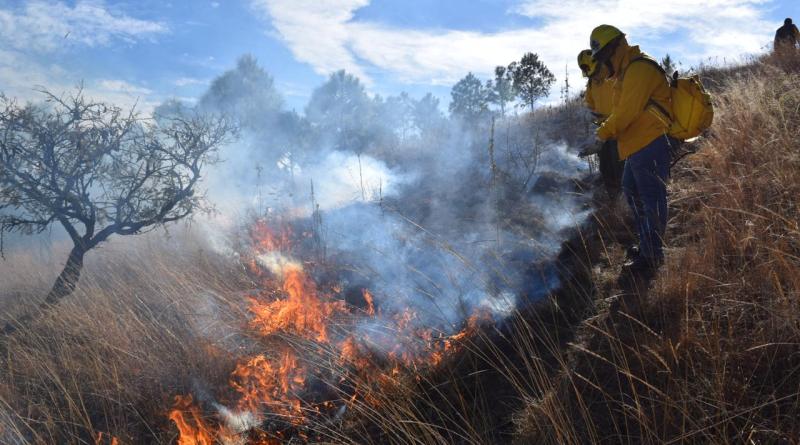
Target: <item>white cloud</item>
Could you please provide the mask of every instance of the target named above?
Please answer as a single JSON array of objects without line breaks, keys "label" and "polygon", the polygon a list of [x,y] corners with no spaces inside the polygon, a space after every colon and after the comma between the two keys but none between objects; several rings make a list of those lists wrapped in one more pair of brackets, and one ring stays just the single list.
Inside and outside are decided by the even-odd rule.
[{"label": "white cloud", "polygon": [[97,84],[100,89],[110,92],[131,95],[147,95],[152,94],[152,90],[141,86],[134,85],[126,81],[120,80],[100,80]]},{"label": "white cloud", "polygon": [[0,84],[3,92],[7,95],[28,99],[34,94],[33,89],[50,84],[52,79],[65,79],[70,74],[57,65],[38,63],[26,55],[13,50],[6,50],[0,49]]},{"label": "white cloud", "polygon": [[172,83],[176,86],[181,87],[199,85],[206,85],[210,82],[207,80],[200,79],[189,77],[180,77],[182,78],[175,79]]},{"label": "white cloud", "polygon": [[[370,0],[327,0],[323,1],[251,0],[252,7],[264,14],[298,60],[309,63],[321,75],[343,67],[369,82],[368,73],[372,70],[383,72],[403,82],[450,85],[470,71],[489,77],[495,65],[505,65],[528,51],[537,52],[559,78],[563,78],[565,63],[574,79],[579,73],[573,59],[577,53],[588,45],[588,35],[593,27],[602,23],[614,24],[627,33],[632,43],[643,43],[643,49],[658,54],[668,52],[687,63],[696,63],[708,56],[736,57],[745,53],[756,53],[770,40],[774,25],[765,20],[765,8],[772,0],[714,0],[702,2],[689,0],[523,0],[508,12],[538,19],[541,23],[534,27],[490,33],[477,31],[410,29],[389,26],[379,23],[353,20],[355,11],[367,5]],[[669,36],[683,36],[679,42],[666,41]]]},{"label": "white cloud", "polygon": [[[135,108],[136,111],[145,115],[149,115],[161,101],[157,94],[150,89],[144,86],[131,83],[127,81],[118,79],[105,79],[97,81],[88,81],[84,83],[84,94],[91,99],[110,103],[128,109]],[[54,90],[60,93],[62,90],[68,93],[74,91],[74,88],[63,88],[60,90]]]},{"label": "white cloud", "polygon": [[[677,44],[694,48],[685,56],[694,58],[721,55],[739,56],[744,53],[758,52],[769,41],[775,25],[765,19],[766,7],[772,0],[712,0],[701,2],[694,0],[540,0],[524,0],[514,11],[530,17],[543,19],[545,23],[543,29],[557,41],[577,42],[581,47],[588,46],[588,34],[593,27],[602,23],[614,24],[628,34],[632,41],[658,41],[669,35],[683,37]],[[577,30],[584,30],[577,40],[573,37]]]},{"label": "white cloud", "polygon": [[[135,108],[139,112],[148,116],[160,102],[160,97],[148,88],[118,79],[106,79],[95,81],[70,80],[71,75],[56,65],[48,66],[43,66],[12,55],[13,63],[17,64],[13,68],[7,62],[6,56],[10,53],[0,51],[0,80],[3,86],[2,92],[7,95],[23,101],[39,101],[45,97],[38,91],[44,89],[56,95],[64,94],[69,95],[75,93],[80,85],[83,89],[83,93],[87,98],[112,104],[128,109]],[[24,72],[25,76],[21,77],[19,72]]]},{"label": "white cloud", "polygon": [[27,51],[50,52],[75,43],[91,47],[106,45],[115,40],[130,42],[167,32],[167,26],[161,23],[133,18],[126,15],[112,12],[100,1],[78,1],[73,7],[61,2],[46,2],[37,0],[26,3],[24,7],[19,9],[0,9],[0,41],[14,48]]},{"label": "white cloud", "polygon": [[17,8],[0,6],[0,87],[4,94],[24,100],[37,100],[43,97],[35,90],[43,88],[57,94],[73,92],[79,83],[84,83],[84,93],[89,97],[127,107],[136,106],[138,110],[148,114],[157,103],[152,90],[143,86],[117,79],[104,79],[98,80],[84,79],[82,73],[70,72],[51,61],[53,54],[67,53],[76,46],[89,47],[107,46],[117,41],[130,43],[169,31],[162,23],[137,19],[112,11],[101,1],[79,1],[73,6],[60,2],[47,2],[35,0]]},{"label": "white cloud", "polygon": [[278,32],[287,42],[295,57],[299,60],[311,64],[319,72],[326,74],[343,68],[367,80],[360,64],[356,62],[355,55],[347,46],[352,34],[349,22],[352,18],[354,11],[369,4],[369,0],[252,0],[252,4],[256,9],[270,17],[273,25]]}]

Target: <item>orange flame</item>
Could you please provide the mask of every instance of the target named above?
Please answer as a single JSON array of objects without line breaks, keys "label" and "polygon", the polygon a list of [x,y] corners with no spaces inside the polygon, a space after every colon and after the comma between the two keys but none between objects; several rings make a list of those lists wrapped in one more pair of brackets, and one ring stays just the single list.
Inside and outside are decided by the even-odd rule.
[{"label": "orange flame", "polygon": [[178,445],[213,445],[213,436],[210,429],[202,417],[199,407],[193,403],[193,399],[191,395],[182,396],[176,395],[173,409],[169,414],[169,418],[175,423],[179,431]]},{"label": "orange flame", "polygon": [[280,251],[288,250],[291,246],[291,239],[292,233],[290,229],[285,226],[278,231],[274,231],[264,219],[260,219],[250,228],[250,235],[253,245],[256,250],[261,252]]},{"label": "orange flame", "polygon": [[266,302],[251,298],[250,312],[254,315],[250,325],[263,336],[268,336],[281,332],[292,333],[308,339],[314,339],[320,342],[328,342],[328,320],[332,315],[345,309],[344,301],[323,301],[318,295],[315,284],[310,280],[302,269],[296,266],[290,265],[284,271],[283,291],[287,294],[288,298]]},{"label": "orange flame", "polygon": [[371,293],[370,293],[368,289],[363,289],[362,291],[363,297],[367,305],[366,311],[367,315],[372,316],[375,314],[374,301],[374,299]]},{"label": "orange flame", "polygon": [[342,363],[351,365],[356,369],[362,372],[366,372],[374,367],[374,365],[369,359],[359,348],[354,337],[349,336],[339,345],[340,351],[340,359]]},{"label": "orange flame", "polygon": [[292,425],[291,434],[284,431],[242,430],[237,426],[226,427],[217,422],[211,427],[202,419],[200,407],[194,404],[191,396],[176,396],[174,409],[168,414],[179,430],[178,445],[211,445],[215,440],[227,443],[274,445],[284,442],[289,434],[296,438],[306,437],[299,427],[305,422],[304,413],[335,410],[336,402],[329,400],[313,405],[303,405],[297,394],[304,389],[307,371],[281,334],[299,337],[310,342],[326,343],[339,351],[339,364],[344,370],[339,378],[344,382],[354,378],[353,394],[347,398],[351,404],[358,399],[377,407],[383,398],[377,396],[402,387],[410,378],[421,379],[420,368],[439,365],[447,357],[462,349],[466,339],[473,335],[487,316],[476,312],[468,321],[461,332],[448,336],[429,328],[420,328],[419,316],[412,308],[380,319],[389,321],[399,337],[412,338],[410,342],[397,341],[386,353],[386,359],[374,356],[365,343],[351,335],[340,341],[331,333],[334,317],[341,314],[345,322],[355,316],[376,316],[375,298],[368,289],[362,289],[364,304],[361,309],[348,308],[344,301],[333,297],[342,291],[340,284],[327,284],[323,292],[304,269],[304,264],[289,257],[292,235],[290,229],[272,230],[264,220],[258,220],[250,229],[253,257],[249,265],[254,275],[262,280],[262,292],[249,298],[249,309],[251,316],[248,326],[265,339],[275,353],[254,355],[240,360],[229,378],[229,385],[236,395],[236,408],[253,414],[258,422],[263,422],[268,412],[286,420]]},{"label": "orange flame", "polygon": [[[104,433],[99,431],[95,440],[95,445],[104,445],[107,443],[110,445],[120,445],[120,442],[118,438],[110,434]],[[107,436],[108,440],[105,440]]]},{"label": "orange flame", "polygon": [[233,389],[240,394],[239,408],[257,413],[262,412],[267,408],[271,411],[292,418],[294,423],[300,419],[300,402],[290,394],[302,387],[305,381],[303,368],[297,365],[297,358],[287,350],[281,357],[279,365],[275,366],[268,358],[263,355],[256,356],[238,365],[232,374],[230,384]]}]

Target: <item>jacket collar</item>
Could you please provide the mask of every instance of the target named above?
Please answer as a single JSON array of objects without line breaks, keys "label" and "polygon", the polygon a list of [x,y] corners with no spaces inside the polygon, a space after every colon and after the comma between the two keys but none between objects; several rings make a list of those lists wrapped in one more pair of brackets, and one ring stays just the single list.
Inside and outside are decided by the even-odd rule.
[{"label": "jacket collar", "polygon": [[610,78],[608,68],[603,64],[598,64],[597,71],[594,75],[590,77],[590,80],[598,84],[604,82]]},{"label": "jacket collar", "polygon": [[614,77],[621,78],[631,61],[642,55],[642,53],[638,45],[631,46],[623,42],[617,49],[611,59],[611,63],[614,70]]}]

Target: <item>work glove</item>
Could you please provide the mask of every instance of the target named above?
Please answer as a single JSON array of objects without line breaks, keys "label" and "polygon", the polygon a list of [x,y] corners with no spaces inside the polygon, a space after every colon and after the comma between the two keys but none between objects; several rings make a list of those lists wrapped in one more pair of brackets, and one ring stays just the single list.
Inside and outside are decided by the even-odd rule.
[{"label": "work glove", "polygon": [[599,113],[591,112],[593,118],[592,122],[595,126],[600,127],[607,118],[608,117]]}]

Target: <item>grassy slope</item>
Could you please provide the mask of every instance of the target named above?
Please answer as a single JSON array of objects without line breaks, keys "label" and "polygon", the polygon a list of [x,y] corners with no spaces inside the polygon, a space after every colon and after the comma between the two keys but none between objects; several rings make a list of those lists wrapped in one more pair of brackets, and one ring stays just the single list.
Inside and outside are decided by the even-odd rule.
[{"label": "grassy slope", "polygon": [[724,70],[706,70],[707,81],[716,92],[716,117],[710,136],[701,143],[699,152],[676,166],[670,186],[670,212],[667,261],[651,288],[632,292],[621,290],[615,281],[623,255],[615,239],[628,237],[605,212],[599,212],[600,238],[605,238],[604,265],[595,269],[597,314],[581,324],[574,342],[563,353],[563,364],[556,377],[539,375],[532,378],[552,382],[539,396],[530,401],[517,418],[519,443],[799,443],[800,435],[800,239],[798,205],[800,194],[800,58],[781,59],[766,57],[746,66]]},{"label": "grassy slope", "polygon": [[[633,239],[620,217],[624,204],[618,201],[597,212],[597,227],[572,241],[565,257],[570,286],[547,307],[516,314],[504,327],[483,330],[464,345],[465,351],[435,373],[399,381],[380,396],[380,407],[351,405],[343,425],[336,425],[336,442],[373,443],[659,443],[674,441],[710,443],[798,441],[800,372],[800,248],[796,200],[800,191],[800,127],[800,80],[797,59],[781,66],[766,58],[740,68],[705,71],[717,95],[717,115],[711,136],[703,142],[699,153],[683,161],[672,173],[668,261],[649,291],[627,292],[616,283],[623,257],[621,245]],[[229,260],[189,247],[177,251],[155,239],[98,253],[87,267],[79,292],[55,312],[17,336],[0,342],[0,443],[91,443],[98,432],[112,433],[124,443],[173,441],[176,433],[164,415],[172,394],[204,391],[196,382],[227,382],[237,341],[226,336],[243,317],[239,295],[251,286]],[[14,281],[14,298],[31,298],[46,289],[54,272],[37,272],[34,261],[18,258],[0,265],[0,279]],[[595,268],[581,267],[580,257],[586,255]]]},{"label": "grassy slope", "polygon": [[[54,310],[0,343],[0,444],[19,444],[94,443],[100,433],[111,433],[124,443],[170,443],[176,435],[165,415],[173,394],[187,392],[196,381],[225,382],[234,364],[230,355],[219,351],[232,350],[234,345],[226,336],[237,323],[237,315],[242,313],[240,292],[248,287],[244,274],[227,258],[200,250],[193,246],[206,244],[201,238],[185,235],[179,229],[168,244],[161,235],[144,235],[136,239],[118,239],[90,255],[78,290]],[[23,313],[39,300],[57,273],[56,267],[49,268],[39,260],[16,253],[0,264],[0,279],[3,283],[2,311]],[[95,445],[111,443],[107,439]]]}]

